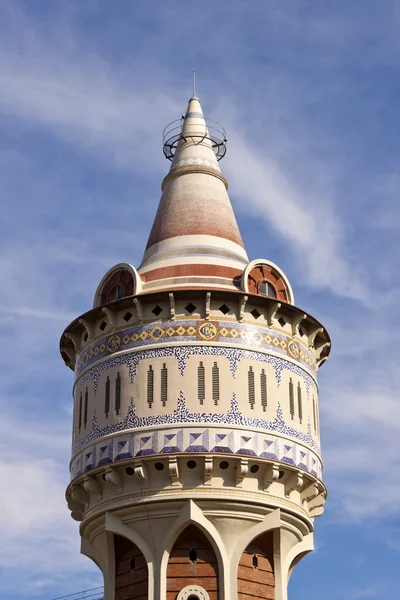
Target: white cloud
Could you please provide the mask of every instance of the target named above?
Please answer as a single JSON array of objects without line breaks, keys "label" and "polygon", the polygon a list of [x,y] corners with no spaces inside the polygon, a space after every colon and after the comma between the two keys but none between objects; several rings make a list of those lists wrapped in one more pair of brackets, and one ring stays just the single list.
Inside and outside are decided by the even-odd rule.
[{"label": "white cloud", "polygon": [[[94,55],[82,57],[66,51],[60,44],[51,48],[38,39],[33,28],[28,46],[21,53],[6,49],[0,56],[0,112],[19,118],[28,127],[34,124],[51,130],[54,135],[100,157],[116,166],[140,172],[145,164],[147,171],[161,172],[161,153],[157,152],[160,133],[167,122],[181,112],[182,100],[177,103],[178,91],[160,87],[157,83],[159,73],[153,70],[146,80],[136,84],[137,65],[133,65],[129,74],[122,66],[117,69]],[[230,126],[229,154],[224,167],[236,196],[241,200],[237,207],[243,213],[249,212],[261,218],[281,236],[304,266],[304,280],[312,287],[329,289],[333,294],[365,301],[367,296],[359,276],[349,262],[344,250],[345,244],[341,223],[325,191],[323,206],[312,186],[303,190],[301,183],[291,176],[290,139],[286,145],[285,162],[279,161],[268,146],[257,143],[257,147],[244,140],[251,137],[235,134],[236,127],[233,121]],[[350,281],[352,286],[343,286],[343,281]],[[316,165],[315,172],[320,171],[322,165]]]},{"label": "white cloud", "polygon": [[[256,217],[262,219],[276,231],[291,247],[298,264],[298,268],[302,268],[303,280],[313,287],[327,288],[335,295],[347,297],[367,302],[366,290],[354,268],[349,263],[343,251],[344,241],[340,223],[326,194],[322,202],[316,197],[312,185],[304,192],[300,183],[291,179],[290,172],[286,170],[264,150],[250,146],[246,140],[249,136],[233,134],[230,138],[229,157],[225,169],[236,196],[241,198],[236,207],[242,212],[250,212]],[[343,285],[343,281],[353,281],[351,286]]]},{"label": "white cloud", "polygon": [[361,520],[373,518],[386,518],[398,513],[400,502],[400,468],[398,464],[398,458],[400,451],[400,409],[398,400],[400,391],[388,381],[384,384],[377,385],[374,377],[369,377],[356,371],[354,374],[357,381],[356,385],[346,387],[338,383],[337,377],[325,388],[321,403],[321,421],[323,425],[323,454],[327,478],[333,490],[333,498],[327,499],[337,504],[335,514],[341,520]]},{"label": "white cloud", "polygon": [[[78,525],[70,518],[64,495],[66,484],[69,443],[69,433],[61,428],[59,422],[47,422],[45,426],[22,418],[18,421],[5,415],[3,410],[1,426],[0,473],[2,484],[0,488],[0,529],[2,533],[2,543],[0,549],[0,569],[2,573],[2,590],[14,590],[36,596],[60,587],[60,594],[69,589],[71,576],[83,586],[91,582],[98,585],[101,580],[97,568],[79,554],[79,542]],[[22,564],[24,568],[24,577],[20,576]]]}]

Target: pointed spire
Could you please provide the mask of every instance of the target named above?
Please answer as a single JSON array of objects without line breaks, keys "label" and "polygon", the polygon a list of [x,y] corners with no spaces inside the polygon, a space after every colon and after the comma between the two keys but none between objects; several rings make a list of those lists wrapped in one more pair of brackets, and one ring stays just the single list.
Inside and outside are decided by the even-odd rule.
[{"label": "pointed spire", "polygon": [[162,183],[162,195],[139,272],[145,285],[143,290],[179,287],[236,287],[234,281],[243,271],[248,262],[247,256],[227,191],[228,185],[219,168],[218,161],[225,153],[225,132],[220,125],[213,129],[208,127],[198,98],[194,96],[189,99],[187,111],[178,126],[174,123],[166,128],[164,154],[172,161],[169,173]]},{"label": "pointed spire", "polygon": [[216,155],[213,149],[213,143],[204,117],[199,99],[195,96],[192,96],[189,101],[187,110],[181,126],[181,136],[176,149],[171,165],[170,172],[179,167],[194,165],[201,165],[220,171]]}]

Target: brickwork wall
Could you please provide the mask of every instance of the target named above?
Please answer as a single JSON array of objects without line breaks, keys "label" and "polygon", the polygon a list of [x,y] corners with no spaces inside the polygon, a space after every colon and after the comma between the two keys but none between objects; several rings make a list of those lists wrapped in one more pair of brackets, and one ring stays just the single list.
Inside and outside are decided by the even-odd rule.
[{"label": "brickwork wall", "polygon": [[217,560],[213,549],[210,543],[201,531],[194,526],[189,526],[182,533],[175,542],[170,555],[167,570],[167,600],[176,600],[179,592],[188,585],[197,585],[203,587],[208,593],[211,600],[219,600],[218,588],[219,586]]},{"label": "brickwork wall", "polygon": [[114,540],[116,571],[115,594],[115,600],[148,600],[148,569],[147,564],[143,555],[137,547],[130,541],[120,536],[115,535]]},{"label": "brickwork wall", "polygon": [[250,544],[243,553],[239,562],[238,571],[238,600],[274,600],[275,596],[275,583],[273,569],[273,540],[272,533],[267,533],[259,537]]}]

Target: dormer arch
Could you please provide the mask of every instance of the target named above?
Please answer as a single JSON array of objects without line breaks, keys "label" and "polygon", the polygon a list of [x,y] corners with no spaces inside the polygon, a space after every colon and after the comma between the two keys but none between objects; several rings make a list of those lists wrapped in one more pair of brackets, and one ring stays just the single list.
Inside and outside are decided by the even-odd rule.
[{"label": "dormer arch", "polygon": [[131,265],[127,263],[119,263],[109,269],[100,282],[96,290],[94,298],[93,307],[96,308],[128,296],[132,296],[141,292],[141,281],[140,276],[135,268]]},{"label": "dormer arch", "polygon": [[248,264],[243,272],[241,280],[241,287],[244,292],[262,296],[270,297],[279,301],[283,301],[289,304],[294,304],[294,295],[290,284],[284,272],[273,262],[265,259],[255,259]]}]

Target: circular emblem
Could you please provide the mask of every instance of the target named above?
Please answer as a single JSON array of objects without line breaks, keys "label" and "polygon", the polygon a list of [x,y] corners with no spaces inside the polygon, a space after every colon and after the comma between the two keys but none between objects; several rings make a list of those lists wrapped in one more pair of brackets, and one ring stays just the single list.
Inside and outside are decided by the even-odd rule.
[{"label": "circular emblem", "polygon": [[300,358],[299,357],[299,348],[298,344],[294,341],[293,340],[289,342],[288,347],[288,351],[291,356],[296,359]]},{"label": "circular emblem", "polygon": [[209,340],[214,338],[217,334],[217,329],[216,327],[213,323],[207,322],[205,323],[199,327],[199,335],[204,339]]},{"label": "circular emblem", "polygon": [[107,343],[107,349],[109,353],[113,353],[117,351],[119,349],[121,342],[120,336],[118,334],[114,334],[114,335],[110,337]]}]

